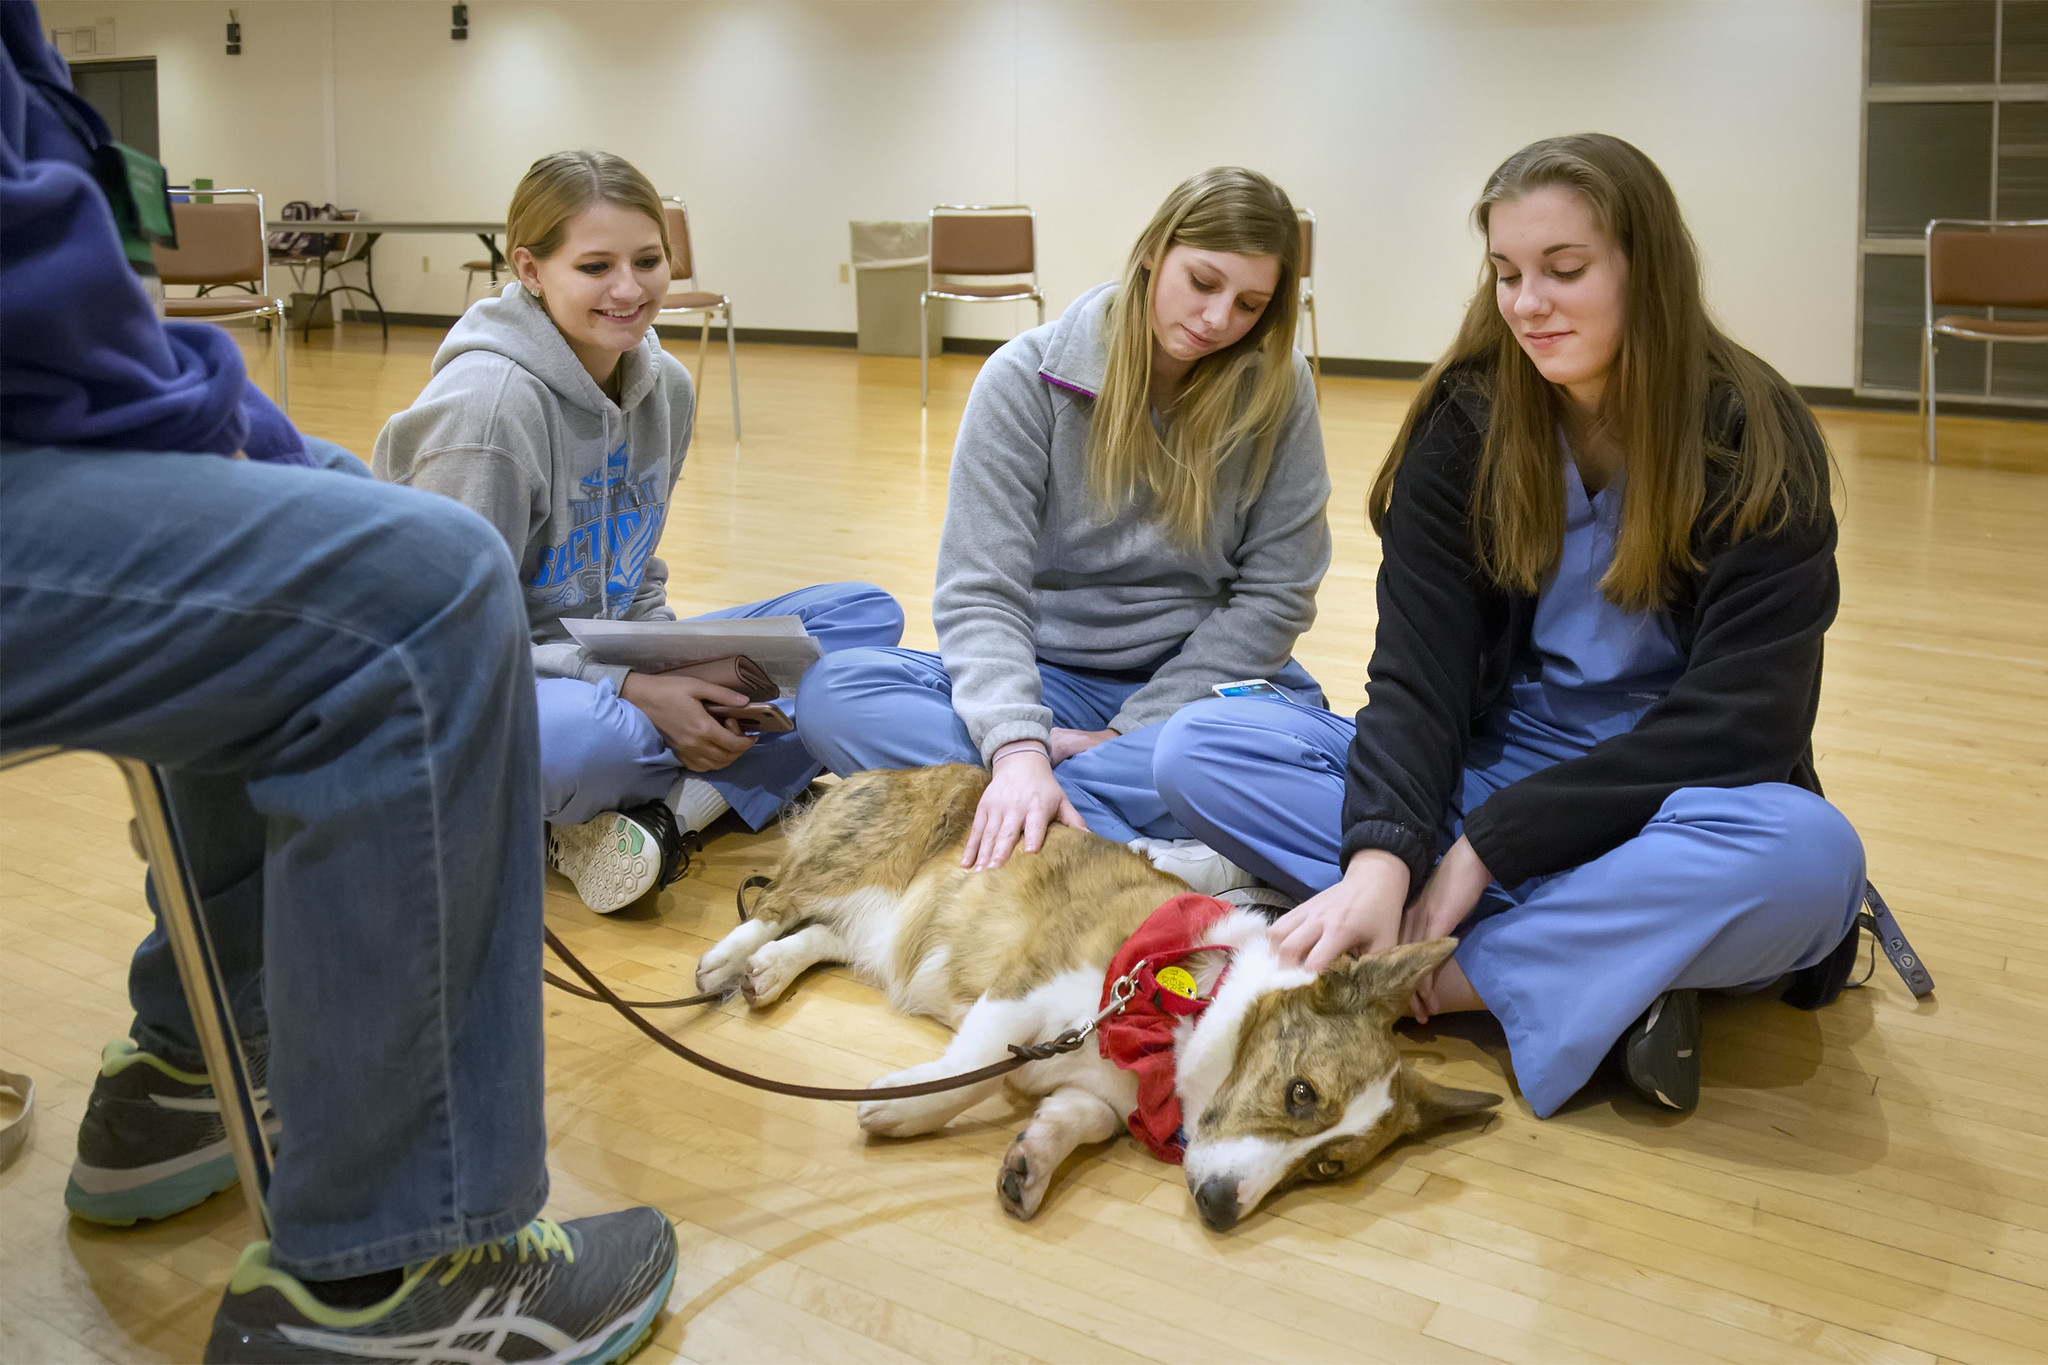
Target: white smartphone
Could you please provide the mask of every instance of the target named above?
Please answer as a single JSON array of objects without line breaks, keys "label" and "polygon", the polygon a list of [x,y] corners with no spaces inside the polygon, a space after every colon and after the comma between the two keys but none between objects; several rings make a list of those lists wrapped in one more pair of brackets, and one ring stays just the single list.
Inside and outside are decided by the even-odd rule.
[{"label": "white smartphone", "polygon": [[1258,678],[1215,684],[1211,690],[1217,697],[1230,698],[1248,697],[1257,699],[1286,702],[1290,700],[1283,691],[1266,679]]}]

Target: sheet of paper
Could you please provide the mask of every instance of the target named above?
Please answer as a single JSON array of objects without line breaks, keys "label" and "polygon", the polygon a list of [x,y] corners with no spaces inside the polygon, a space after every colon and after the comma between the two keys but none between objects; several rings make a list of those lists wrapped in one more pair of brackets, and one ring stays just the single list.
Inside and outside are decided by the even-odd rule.
[{"label": "sheet of paper", "polygon": [[573,638],[601,662],[624,665],[642,672],[654,672],[742,653],[760,665],[786,696],[792,695],[803,672],[823,654],[819,645],[796,616],[769,617],[691,621],[617,621],[570,618],[563,620]]}]

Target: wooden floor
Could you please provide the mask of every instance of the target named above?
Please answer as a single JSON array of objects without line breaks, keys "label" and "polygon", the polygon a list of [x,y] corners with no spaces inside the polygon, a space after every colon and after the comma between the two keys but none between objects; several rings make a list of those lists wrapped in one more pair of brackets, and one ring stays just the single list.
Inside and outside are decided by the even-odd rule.
[{"label": "wooden floor", "polygon": [[[1888,968],[1819,1015],[1756,998],[1709,1001],[1702,1106],[1680,1119],[1604,1090],[1539,1123],[1516,1101],[1488,1126],[1398,1148],[1354,1183],[1289,1192],[1226,1236],[1205,1232],[1174,1169],[1123,1138],[1070,1164],[1036,1222],[1010,1221],[994,1199],[996,1165],[1020,1112],[994,1100],[929,1140],[864,1142],[847,1108],[748,1092],[688,1069],[592,1005],[549,996],[548,1116],[556,1217],[648,1200],[677,1222],[683,1264],[667,1318],[641,1360],[1985,1361],[2048,1360],[2048,622],[2048,426],[1960,419],[1945,423],[1943,467],[1923,464],[1910,417],[1824,412],[1842,471],[1844,607],[1832,635],[1817,750],[1830,793],[1864,834],[1871,867],[1941,983],[1937,997],[1917,1005]],[[105,761],[77,755],[0,777],[0,1066],[38,1078],[42,1111],[31,1149],[0,1175],[0,1357],[8,1361],[195,1359],[225,1278],[250,1229],[232,1194],[162,1224],[117,1233],[66,1220],[60,1191],[101,1042],[125,1031],[124,961],[147,923],[118,783]],[[907,644],[931,645],[927,604],[951,443],[976,360],[944,358],[928,415],[919,413],[916,361],[752,346],[741,353],[747,441],[734,447],[722,361],[714,353],[704,411],[664,544],[678,607],[703,610],[826,579],[866,577],[895,591],[910,610]],[[736,1005],[683,1026],[690,1041],[738,1063],[813,1082],[849,1084],[937,1055],[942,1030],[889,1015],[878,995],[834,971],[815,974],[765,1016]],[[1410,391],[1403,383],[1328,379],[1323,400],[1338,551],[1301,657],[1343,709],[1358,705],[1372,634],[1376,545],[1363,527],[1363,495]],[[598,919],[553,881],[548,920],[602,971],[645,992],[685,992],[695,957],[733,924],[733,886],[776,858],[778,838],[725,831],[692,873],[638,918]],[[367,453],[381,422],[425,383],[432,333],[293,343],[293,413],[304,428]],[[1453,1084],[1506,1088],[1499,1031],[1471,1020],[1407,1037],[1406,1050]]]}]

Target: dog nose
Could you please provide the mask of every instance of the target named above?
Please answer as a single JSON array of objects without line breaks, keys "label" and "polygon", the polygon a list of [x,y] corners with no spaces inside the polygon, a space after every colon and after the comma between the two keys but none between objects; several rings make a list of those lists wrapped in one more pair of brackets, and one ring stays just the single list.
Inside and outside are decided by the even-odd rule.
[{"label": "dog nose", "polygon": [[1211,1177],[1203,1182],[1193,1193],[1200,1216],[1208,1227],[1218,1232],[1229,1230],[1239,1218],[1238,1185],[1235,1180],[1224,1177]]}]

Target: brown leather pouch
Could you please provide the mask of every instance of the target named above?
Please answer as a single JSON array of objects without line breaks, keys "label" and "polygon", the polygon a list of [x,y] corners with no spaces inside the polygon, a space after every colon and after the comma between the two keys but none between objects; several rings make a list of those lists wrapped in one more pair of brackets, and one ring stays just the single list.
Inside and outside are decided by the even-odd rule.
[{"label": "brown leather pouch", "polygon": [[759,665],[745,655],[736,654],[667,670],[669,674],[689,676],[746,695],[750,703],[761,703],[774,700],[779,694],[779,688]]}]

